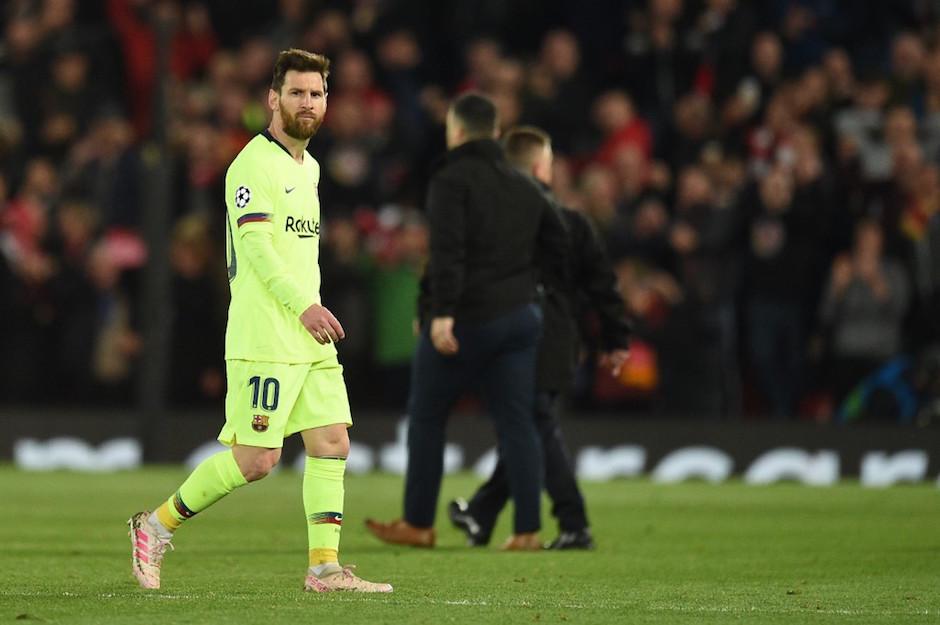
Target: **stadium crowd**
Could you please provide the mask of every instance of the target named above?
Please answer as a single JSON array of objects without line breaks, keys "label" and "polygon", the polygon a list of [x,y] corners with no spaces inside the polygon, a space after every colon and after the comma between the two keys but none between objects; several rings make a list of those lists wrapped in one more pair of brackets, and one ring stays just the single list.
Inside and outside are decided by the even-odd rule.
[{"label": "stadium crowd", "polygon": [[223,257],[225,168],[240,148],[267,124],[264,100],[276,51],[296,45],[332,58],[328,120],[309,148],[321,164],[323,299],[343,323],[348,337],[340,346],[353,403],[400,411],[407,385],[417,287],[428,245],[421,209],[427,177],[444,148],[443,119],[452,96],[472,89],[496,100],[504,127],[533,123],[552,134],[555,151],[554,191],[565,204],[585,212],[604,238],[637,330],[631,361],[617,380],[595,373],[588,355],[573,395],[581,407],[711,417],[746,415],[844,421],[875,417],[905,422],[929,416],[940,375],[940,5],[927,1],[858,2],[847,0],[611,0],[583,3],[531,0],[387,0],[239,2],[237,11],[225,0],[8,0],[0,17],[0,396],[4,401],[132,404],[142,353],[139,283],[149,255],[140,223],[152,159],[158,19],[173,24],[167,134],[172,158],[172,336],[169,393],[177,405],[217,404],[224,393],[222,343],[227,295]]}]

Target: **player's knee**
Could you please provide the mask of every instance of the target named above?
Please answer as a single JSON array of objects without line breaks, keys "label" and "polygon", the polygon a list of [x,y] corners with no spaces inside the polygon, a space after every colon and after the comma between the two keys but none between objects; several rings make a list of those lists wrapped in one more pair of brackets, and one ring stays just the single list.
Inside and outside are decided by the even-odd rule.
[{"label": "player's knee", "polygon": [[329,455],[337,457],[346,458],[348,457],[350,449],[350,442],[347,435],[336,441],[333,445],[333,452]]},{"label": "player's knee", "polygon": [[305,437],[305,446],[308,455],[314,457],[337,457],[344,458],[348,457],[350,445],[348,434],[345,426],[337,426],[324,428],[317,430],[314,436],[309,437]]},{"label": "player's knee", "polygon": [[267,476],[274,468],[277,464],[280,458],[280,450],[271,450],[257,455],[246,462],[240,468],[246,481],[251,482],[257,481]]},{"label": "player's knee", "polygon": [[327,449],[325,455],[344,458],[348,457],[350,446],[350,442],[346,428],[337,428],[330,433],[324,442]]}]

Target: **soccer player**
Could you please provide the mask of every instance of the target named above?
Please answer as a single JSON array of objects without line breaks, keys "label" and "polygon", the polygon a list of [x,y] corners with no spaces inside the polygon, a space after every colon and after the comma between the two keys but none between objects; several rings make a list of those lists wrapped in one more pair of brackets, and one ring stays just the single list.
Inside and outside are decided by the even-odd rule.
[{"label": "soccer player", "polygon": [[172,496],[155,510],[136,513],[130,518],[133,572],[143,588],[159,588],[161,564],[172,535],[183,523],[236,489],[269,474],[280,458],[283,439],[299,431],[307,454],[303,482],[303,498],[309,541],[309,567],[303,589],[316,592],[343,590],[366,592],[392,592],[392,586],[363,580],[338,563],[338,547],[343,519],[344,475],[349,446],[347,429],[352,424],[345,385],[334,343],[345,337],[340,322],[320,303],[318,253],[321,214],[317,192],[320,167],[306,150],[309,140],[317,131],[326,113],[329,60],[321,55],[295,49],[279,53],[267,102],[273,112],[270,127],[252,139],[231,164],[226,175],[225,196],[228,213],[227,257],[231,296],[225,348],[228,388],[225,404],[226,422],[217,439],[231,448],[204,460]]}]

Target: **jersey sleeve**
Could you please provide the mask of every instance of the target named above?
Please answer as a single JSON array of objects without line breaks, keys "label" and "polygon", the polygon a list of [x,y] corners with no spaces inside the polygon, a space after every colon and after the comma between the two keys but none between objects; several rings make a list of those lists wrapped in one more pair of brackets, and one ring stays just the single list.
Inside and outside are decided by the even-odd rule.
[{"label": "jersey sleeve", "polygon": [[236,161],[230,168],[226,176],[225,195],[227,209],[232,219],[236,236],[242,237],[248,232],[257,231],[273,233],[274,205],[272,199],[271,181],[263,168],[248,162]]},{"label": "jersey sleeve", "polygon": [[282,305],[289,310],[296,316],[300,316],[307,308],[316,303],[316,298],[314,294],[304,292],[292,275],[288,267],[278,255],[273,246],[271,233],[254,231],[244,234],[243,241],[245,254],[252,268],[266,287]]}]

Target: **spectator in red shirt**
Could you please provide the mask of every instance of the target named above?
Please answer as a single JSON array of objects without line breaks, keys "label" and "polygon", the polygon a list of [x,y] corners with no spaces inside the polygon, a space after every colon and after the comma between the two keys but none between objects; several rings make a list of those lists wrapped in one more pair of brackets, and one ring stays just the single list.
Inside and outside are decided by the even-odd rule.
[{"label": "spectator in red shirt", "polygon": [[593,120],[603,135],[603,142],[593,159],[605,165],[610,165],[618,151],[627,146],[637,146],[647,158],[651,155],[652,137],[648,123],[636,114],[632,100],[624,91],[611,90],[603,94],[595,101],[593,109]]},{"label": "spectator in red shirt", "polygon": [[152,104],[157,68],[157,34],[155,26],[159,19],[178,23],[171,46],[171,71],[175,77],[185,80],[204,69],[209,63],[217,47],[217,42],[206,7],[200,4],[190,4],[184,9],[176,2],[166,2],[151,4],[142,0],[108,0],[107,8],[109,19],[118,36],[122,47],[127,76],[127,91],[132,111],[133,123],[138,135],[145,136],[149,133],[152,120]]}]

